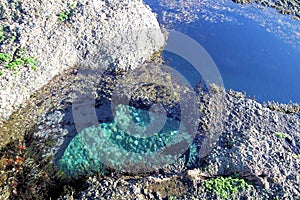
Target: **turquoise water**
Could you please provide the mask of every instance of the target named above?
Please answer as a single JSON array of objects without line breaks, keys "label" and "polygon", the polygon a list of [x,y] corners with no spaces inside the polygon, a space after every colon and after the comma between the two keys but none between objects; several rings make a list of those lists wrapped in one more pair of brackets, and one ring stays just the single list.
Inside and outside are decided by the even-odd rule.
[{"label": "turquoise water", "polygon": [[[154,1],[146,0],[146,3],[150,5],[154,12],[158,13],[158,17],[161,23],[167,27],[181,32],[193,38],[207,50],[215,62],[222,76],[226,88],[245,92],[249,96],[256,99],[261,102],[266,101],[276,101],[284,103],[288,103],[293,102],[300,103],[300,22],[293,20],[291,16],[286,16],[278,14],[276,10],[270,9],[261,9],[251,5],[246,5],[242,6],[229,0],[195,1],[197,0],[183,1]],[[165,58],[171,60],[170,65],[174,67],[186,76],[193,82],[200,77],[189,67],[184,68],[180,61],[173,55],[165,52]]]},{"label": "turquoise water", "polygon": [[[300,26],[298,21],[293,21],[290,16],[284,16],[271,9],[263,10],[253,6],[243,6],[235,4],[228,0],[205,0],[199,1],[193,0],[187,1],[167,0],[163,1],[145,0],[158,15],[160,22],[168,28],[172,28],[185,34],[194,39],[206,49],[216,63],[221,74],[226,88],[246,92],[248,96],[255,98],[259,101],[277,101],[285,103],[294,102],[300,103]],[[167,154],[158,159],[159,150],[170,146],[174,143],[180,143],[179,139],[184,139],[191,144],[185,161],[192,165],[192,161],[196,158],[197,150],[188,133],[179,131],[180,122],[172,118],[164,118],[158,114],[128,106],[120,105],[113,121],[104,122],[96,126],[85,128],[74,136],[57,161],[59,168],[72,177],[84,176],[89,173],[104,172],[106,167],[111,167],[116,169],[134,172],[133,168],[140,163],[147,165],[149,160],[156,166],[161,166],[162,162],[171,163],[180,158],[182,154],[175,155]],[[196,86],[202,76],[193,67],[190,63],[169,51],[162,54],[172,67],[185,76],[192,86]],[[161,121],[165,120],[164,127],[158,128],[156,132],[150,130],[151,136],[145,134],[149,126],[154,120]]]},{"label": "turquoise water", "polygon": [[[193,138],[188,134],[184,130],[181,126],[179,121],[173,118],[166,118],[162,128],[158,127],[158,131],[154,133],[152,129],[150,130],[151,136],[147,136],[147,129],[150,124],[158,125],[157,121],[162,121],[164,117],[159,114],[150,112],[121,104],[117,106],[116,115],[113,122],[107,122],[94,126],[88,127],[79,132],[70,142],[60,158],[56,162],[57,166],[69,177],[76,178],[87,174],[100,173],[105,173],[107,167],[132,172],[140,172],[147,169],[143,167],[148,165],[154,168],[159,167],[162,165],[172,163],[179,158],[186,149],[177,155],[172,155],[177,151],[173,151],[168,153],[164,152],[164,148],[171,148],[173,144],[183,141],[187,141],[192,145]],[[197,154],[195,149],[192,155],[189,156],[191,159],[185,161],[189,162]],[[142,164],[142,168],[136,168]]]}]

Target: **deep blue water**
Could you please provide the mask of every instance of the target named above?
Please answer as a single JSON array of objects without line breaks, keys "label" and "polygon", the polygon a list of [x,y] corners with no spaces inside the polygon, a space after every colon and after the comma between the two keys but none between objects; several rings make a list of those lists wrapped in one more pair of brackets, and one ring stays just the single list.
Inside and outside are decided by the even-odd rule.
[{"label": "deep blue water", "polygon": [[[246,92],[247,95],[256,99],[261,102],[266,101],[276,101],[284,103],[289,103],[291,102],[300,103],[300,22],[293,20],[291,16],[285,16],[278,14],[274,9],[261,9],[250,5],[242,6],[234,3],[229,0],[214,0],[197,2],[192,0],[181,3],[184,1],[166,1],[146,0],[145,2],[156,12],[161,23],[170,28],[185,34],[194,39],[206,49],[215,62],[222,76],[226,88]],[[184,70],[184,65],[176,63],[176,59],[170,54],[165,54],[166,58],[174,60],[169,65],[174,65],[177,70],[185,74],[189,74],[189,68],[187,64]],[[194,80],[200,78],[190,69],[189,79]]]}]

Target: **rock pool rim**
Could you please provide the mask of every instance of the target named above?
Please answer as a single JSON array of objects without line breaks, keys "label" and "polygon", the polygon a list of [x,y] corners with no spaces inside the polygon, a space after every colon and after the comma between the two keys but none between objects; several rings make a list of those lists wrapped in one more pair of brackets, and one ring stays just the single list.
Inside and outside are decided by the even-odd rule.
[{"label": "rock pool rim", "polygon": [[[224,88],[222,77],[216,65],[205,49],[197,42],[188,36],[174,30],[168,30],[168,38],[164,50],[180,56],[189,62],[203,78],[206,85],[216,84],[222,88]],[[183,146],[182,140],[176,144],[168,145],[169,148],[166,148],[160,152],[159,156],[152,160],[147,157],[142,165],[138,165],[127,160],[122,165],[112,166],[113,154],[109,158],[103,157],[99,158],[101,163],[114,169],[124,171],[132,174],[139,173],[143,173],[161,168],[165,165],[174,163],[177,159],[177,157],[170,162],[170,159],[165,159],[172,151],[172,155],[183,154],[190,146],[198,129],[200,113],[195,100],[193,103],[186,106],[187,110],[181,110],[181,114],[183,114],[183,118],[186,123],[182,122],[183,124],[193,125],[189,127],[189,134],[191,135],[191,139],[185,141]],[[98,122],[95,110],[95,101],[93,91],[88,88],[89,87],[82,87],[84,80],[81,80],[81,89],[76,88],[78,97],[74,99],[74,102],[72,106],[73,116],[76,129],[80,135],[80,131],[88,127],[97,126]],[[82,74],[84,78],[89,76],[87,75],[95,75],[100,77],[107,68],[108,70],[110,66],[104,66],[100,63],[97,63],[97,69],[89,69],[84,63],[83,68],[78,70],[78,74]],[[198,156],[203,157],[207,155],[215,144],[205,144],[205,148],[201,150]],[[219,137],[220,133],[214,133],[203,142],[208,143],[214,143]],[[192,88],[184,76],[167,66],[162,66],[170,72],[176,73],[183,78],[189,87]],[[92,145],[89,141],[85,141],[85,145],[87,148]],[[196,100],[196,93],[192,99]],[[88,86],[89,83],[85,82],[85,86]],[[154,34],[158,30],[153,30]],[[93,67],[95,67],[95,63],[93,61]],[[147,69],[151,72],[151,67]],[[210,93],[212,88],[208,88]],[[150,32],[148,30],[144,32]]]}]

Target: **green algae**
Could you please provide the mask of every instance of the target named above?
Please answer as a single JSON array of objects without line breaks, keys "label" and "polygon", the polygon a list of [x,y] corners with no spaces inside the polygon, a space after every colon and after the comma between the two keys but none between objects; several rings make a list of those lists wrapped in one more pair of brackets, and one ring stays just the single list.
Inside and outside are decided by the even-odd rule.
[{"label": "green algae", "polygon": [[249,187],[249,184],[244,181],[244,180],[239,178],[225,177],[217,177],[219,178],[215,178],[207,180],[204,183],[204,185],[207,190],[212,192],[216,194],[222,198],[223,199],[231,199],[233,194],[235,194]]}]

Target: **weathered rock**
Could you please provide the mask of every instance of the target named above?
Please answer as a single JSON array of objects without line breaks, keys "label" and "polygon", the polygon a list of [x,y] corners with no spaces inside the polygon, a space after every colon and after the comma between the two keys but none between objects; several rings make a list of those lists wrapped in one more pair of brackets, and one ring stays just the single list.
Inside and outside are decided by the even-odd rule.
[{"label": "weathered rock", "polygon": [[[299,180],[300,122],[299,112],[284,112],[278,108],[288,108],[292,105],[281,105],[277,107],[275,103],[267,103],[263,105],[251,99],[246,98],[244,93],[235,92],[231,90],[224,95],[219,88],[214,87],[214,92],[209,95],[204,93],[199,96],[201,103],[201,109],[206,110],[199,123],[205,128],[198,129],[200,132],[215,133],[222,133],[213,150],[204,158],[194,160],[191,166],[193,171],[188,171],[185,163],[181,160],[174,164],[164,167],[161,171],[140,177],[134,176],[125,176],[121,174],[111,174],[107,177],[101,178],[94,176],[93,181],[87,180],[88,188],[80,192],[81,198],[119,198],[125,195],[129,200],[138,195],[141,199],[154,198],[160,196],[164,198],[168,196],[176,196],[180,199],[203,198],[216,198],[215,194],[206,190],[203,181],[216,177],[237,176],[251,183],[251,187],[241,193],[236,194],[235,198],[252,198],[260,199],[281,197],[286,199],[290,196],[299,197],[299,190],[296,186]],[[35,136],[42,142],[44,137],[53,138],[58,141],[49,146],[43,147],[45,154],[53,154],[62,147],[58,138],[65,140],[72,136],[71,131],[76,132],[73,122],[70,117],[71,111],[67,102],[61,99],[65,104],[58,105],[58,111],[47,112],[40,117],[39,125],[40,129],[34,132]],[[111,84],[116,85],[112,81],[113,77],[105,76],[101,89],[107,91],[109,96]],[[215,120],[216,115],[223,120],[219,125],[208,123]],[[168,188],[157,193],[154,192],[153,188]],[[226,112],[218,113],[222,105],[226,108]],[[215,97],[220,95],[224,99],[221,103],[219,98]],[[64,133],[64,129],[69,130],[69,135]],[[206,147],[198,143],[201,149]],[[95,109],[105,109],[100,106]],[[294,104],[292,108],[298,108]]]},{"label": "weathered rock", "polygon": [[[105,198],[114,199],[153,199],[157,198],[196,199],[206,199],[219,198],[205,188],[204,181],[211,178],[227,176],[238,176],[246,180],[251,184],[250,188],[235,195],[234,199],[274,199],[279,198],[288,199],[292,197],[296,199],[300,198],[298,185],[300,178],[299,174],[300,124],[299,105],[280,105],[276,103],[267,103],[263,105],[253,100],[246,98],[244,93],[229,91],[224,96],[223,89],[214,88],[214,93],[198,95],[201,102],[200,109],[205,111],[200,120],[201,127],[198,132],[222,133],[219,140],[212,151],[205,158],[193,160],[192,165],[188,166],[181,160],[170,166],[166,166],[158,172],[141,176],[128,176],[113,172],[105,177],[95,175],[82,181],[88,186],[77,193],[79,199],[101,199]],[[30,99],[36,101],[38,113],[33,113],[39,116],[35,129],[29,130],[34,134],[35,143],[27,142],[27,148],[39,149],[43,155],[53,155],[64,145],[64,141],[72,138],[76,132],[72,115],[70,89],[78,72],[74,69],[74,72],[62,75],[45,87],[47,92],[38,93],[37,97]],[[103,80],[103,93],[98,93],[105,99],[109,98],[114,85],[109,89],[109,83],[116,81],[113,77],[105,76]],[[33,171],[27,182],[36,184],[34,177],[42,177],[40,171]],[[110,113],[100,112],[105,109],[100,107],[106,102],[100,102],[97,108],[101,117],[112,117]],[[145,97],[142,93],[150,90],[141,88],[136,95]],[[61,199],[71,198],[72,192],[68,194],[63,193]],[[7,182],[9,188],[15,188],[15,182]],[[45,190],[34,190],[34,194],[42,194]],[[85,63],[92,64],[91,59],[87,56]],[[122,61],[112,67],[122,67]],[[226,108],[225,112],[218,112],[220,107]],[[216,119],[222,119],[221,123],[208,123],[212,121],[220,121]],[[54,143],[44,143],[48,139],[52,139]],[[31,112],[25,114],[25,116],[31,118]],[[9,190],[5,188],[1,192],[2,194]],[[198,148],[203,147],[200,141]],[[39,147],[33,146],[38,143]],[[11,170],[11,167],[4,170]],[[218,96],[222,98],[212,98]],[[23,179],[19,175],[18,179]],[[16,177],[11,177],[12,181]]]},{"label": "weathered rock", "polygon": [[257,0],[232,0],[233,2],[243,4],[251,3],[255,3],[266,7],[269,7],[277,9],[279,13],[289,15],[293,15],[293,19],[298,20],[300,19],[300,1],[298,0]]},{"label": "weathered rock", "polygon": [[[0,52],[14,54],[21,48],[26,48],[28,56],[35,58],[39,63],[35,71],[27,67],[19,67],[16,74],[11,70],[5,69],[5,64],[0,63],[0,70],[4,73],[0,78],[0,120],[7,119],[11,113],[27,100],[32,93],[46,84],[56,75],[68,68],[77,64],[87,65],[92,67],[113,68],[127,69],[136,67],[151,56],[154,52],[160,49],[164,43],[164,37],[161,32],[155,15],[150,10],[141,0],[111,1],[94,0],[94,1],[83,0],[77,1],[49,1],[51,0],[39,1],[30,0],[24,1],[15,0],[13,1],[1,1],[0,5],[1,11],[1,26],[5,27],[9,30],[16,30],[16,40],[13,42],[2,42]],[[59,20],[59,14],[65,13],[70,10],[70,15],[65,19]]]}]

